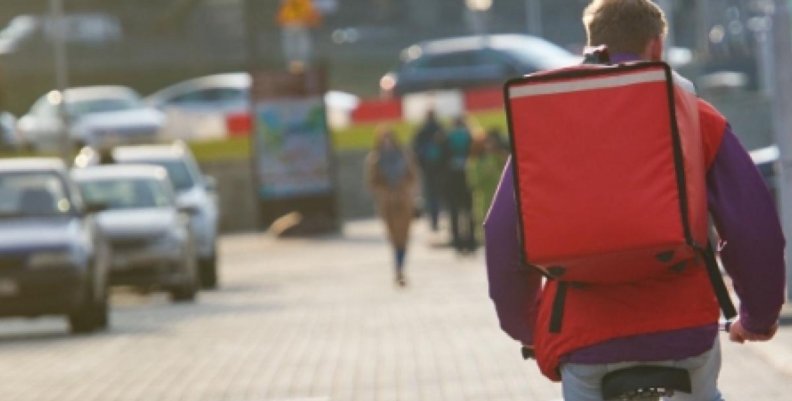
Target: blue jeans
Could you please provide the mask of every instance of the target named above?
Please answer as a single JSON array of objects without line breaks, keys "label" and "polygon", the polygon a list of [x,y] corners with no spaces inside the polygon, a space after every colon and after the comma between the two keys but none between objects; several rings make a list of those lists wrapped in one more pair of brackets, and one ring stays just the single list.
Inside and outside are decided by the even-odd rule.
[{"label": "blue jeans", "polygon": [[601,389],[600,384],[604,375],[613,371],[639,365],[646,365],[676,367],[686,369],[690,372],[693,394],[677,392],[673,397],[664,400],[671,401],[724,401],[717,387],[717,381],[721,364],[721,357],[720,344],[716,338],[715,344],[711,350],[694,357],[676,361],[662,361],[649,363],[643,362],[628,362],[608,364],[576,364],[570,363],[562,365],[561,370],[564,401],[602,401]]}]

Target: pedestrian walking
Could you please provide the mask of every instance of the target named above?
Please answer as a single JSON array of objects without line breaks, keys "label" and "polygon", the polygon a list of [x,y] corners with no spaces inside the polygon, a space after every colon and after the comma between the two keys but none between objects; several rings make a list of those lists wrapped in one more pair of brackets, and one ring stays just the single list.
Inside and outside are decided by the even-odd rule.
[{"label": "pedestrian walking", "polygon": [[412,144],[413,152],[416,157],[421,177],[421,193],[423,201],[423,208],[428,216],[431,230],[436,233],[439,229],[439,219],[442,202],[442,179],[444,171],[443,150],[445,143],[445,132],[438,120],[436,114],[433,110],[429,110],[423,122],[413,138]]},{"label": "pedestrian walking", "polygon": [[452,244],[456,251],[461,254],[474,252],[477,246],[475,235],[475,225],[473,213],[472,193],[468,184],[467,173],[467,167],[472,145],[472,136],[464,117],[460,116],[455,119],[454,125],[449,131],[445,143],[443,159],[445,163],[445,175],[444,180],[445,192],[444,196],[448,206]]},{"label": "pedestrian walking", "polygon": [[[716,297],[717,267],[712,282],[704,262],[695,258],[662,276],[623,283],[567,285],[554,276],[544,282],[539,270],[527,268],[521,261],[520,210],[531,210],[529,205],[518,206],[513,177],[519,160],[516,156],[508,163],[485,224],[486,254],[490,295],[495,304],[501,327],[512,337],[534,352],[542,373],[552,380],[562,382],[564,398],[569,401],[603,400],[601,381],[614,366],[661,365],[682,367],[688,373],[692,383],[691,394],[676,394],[670,400],[723,400],[716,385],[722,360],[717,336],[719,313]],[[729,338],[736,342],[770,340],[776,332],[780,310],[784,300],[784,239],[772,198],[751,160],[721,113],[703,100],[688,96],[700,123],[679,134],[683,138],[696,138],[704,153],[704,164],[688,174],[704,174],[700,191],[724,246],[720,255],[723,266],[732,278],[737,295],[740,299],[739,317],[731,326]],[[666,23],[662,10],[650,0],[593,0],[584,11],[583,18],[589,46],[607,46],[612,64],[619,64],[642,60],[661,61]],[[628,118],[636,104],[620,103],[622,117]],[[675,74],[673,87],[690,86]],[[569,238],[555,238],[555,243],[563,246]],[[645,184],[650,198],[654,198],[650,182]],[[557,199],[571,206],[575,199]],[[619,210],[633,205],[613,204]],[[564,274],[564,267],[560,266],[554,273]],[[634,233],[640,235],[641,227],[636,227]],[[674,255],[658,254],[658,259]],[[566,140],[559,131],[558,141]]]},{"label": "pedestrian walking", "polygon": [[313,43],[311,35],[311,30],[319,25],[321,21],[321,16],[314,6],[311,0],[281,0],[281,5],[277,16],[277,20],[281,28],[282,42],[284,57],[290,69],[301,69],[310,64],[313,54]]},{"label": "pedestrian walking", "polygon": [[394,132],[388,128],[380,128],[377,134],[375,146],[366,159],[366,175],[369,187],[373,194],[378,212],[386,228],[388,238],[393,250],[395,279],[396,284],[400,286],[406,286],[406,279],[404,269],[405,260],[408,244],[410,227],[414,211],[414,187],[416,179],[416,169],[411,156],[400,144]]}]

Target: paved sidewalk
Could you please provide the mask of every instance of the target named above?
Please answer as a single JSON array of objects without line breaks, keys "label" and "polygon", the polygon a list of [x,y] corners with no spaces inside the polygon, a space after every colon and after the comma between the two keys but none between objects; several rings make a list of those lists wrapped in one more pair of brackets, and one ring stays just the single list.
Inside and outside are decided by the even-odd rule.
[{"label": "paved sidewalk", "polygon": [[[532,362],[521,361],[518,345],[500,331],[487,293],[483,254],[459,259],[450,249],[428,247],[429,238],[422,225],[417,225],[408,261],[409,287],[403,290],[393,286],[390,255],[378,221],[368,220],[348,224],[343,236],[312,240],[278,240],[259,234],[224,237],[221,248],[222,290],[203,293],[195,305],[173,305],[162,295],[145,297],[123,293],[114,294],[113,328],[109,333],[78,337],[67,336],[62,319],[18,320],[0,322],[0,400],[27,401],[454,401],[558,400],[559,387],[540,376]],[[721,386],[728,400],[774,401],[791,399],[792,373],[784,369],[782,354],[792,349],[792,327],[786,326],[773,344],[741,346],[724,342],[724,365]]]}]

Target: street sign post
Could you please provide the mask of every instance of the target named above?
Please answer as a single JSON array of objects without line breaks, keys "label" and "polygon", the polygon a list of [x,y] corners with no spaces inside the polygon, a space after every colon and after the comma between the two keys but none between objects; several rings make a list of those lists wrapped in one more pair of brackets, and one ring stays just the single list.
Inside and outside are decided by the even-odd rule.
[{"label": "street sign post", "polygon": [[[788,239],[792,236],[792,112],[792,74],[787,70],[792,63],[792,30],[790,24],[788,0],[775,0],[773,9],[772,24],[772,52],[774,56],[772,102],[775,140],[779,150],[779,170],[778,185],[780,197],[780,205],[783,230]],[[787,245],[786,257],[787,269],[787,298],[792,300],[792,253]]]},{"label": "street sign post", "polygon": [[69,127],[70,123],[68,113],[66,107],[67,101],[65,92],[68,86],[68,62],[65,41],[65,28],[63,20],[63,0],[50,0],[50,16],[54,32],[53,39],[53,48],[55,63],[55,76],[56,88],[59,93],[58,113],[60,120],[60,149],[61,157],[66,165],[70,167],[72,156],[71,141],[69,135],[70,130]]}]

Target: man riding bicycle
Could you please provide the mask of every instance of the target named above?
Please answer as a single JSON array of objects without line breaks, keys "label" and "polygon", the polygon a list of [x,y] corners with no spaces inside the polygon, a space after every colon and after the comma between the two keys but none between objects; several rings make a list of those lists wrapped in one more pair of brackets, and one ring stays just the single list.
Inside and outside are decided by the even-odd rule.
[{"label": "man riding bicycle", "polygon": [[[534,351],[542,373],[552,380],[562,382],[564,399],[574,401],[602,400],[601,381],[608,372],[637,365],[656,365],[682,368],[689,372],[692,386],[691,393],[677,393],[671,400],[722,400],[717,384],[721,361],[720,347],[717,340],[719,309],[706,269],[691,268],[677,276],[621,284],[570,286],[565,295],[564,329],[559,332],[548,331],[558,285],[553,279],[544,283],[541,272],[522,265],[519,220],[514,183],[514,164],[509,161],[485,223],[486,259],[491,297],[495,304],[502,329],[513,338]],[[739,318],[730,326],[730,339],[735,342],[766,341],[774,336],[784,296],[784,241],[773,199],[748,155],[724,118],[715,108],[702,100],[698,100],[700,127],[706,164],[706,188],[709,212],[724,246],[720,255],[724,267],[732,279],[740,301]],[[583,17],[589,46],[606,46],[612,63],[661,60],[667,26],[662,10],[650,0],[593,0],[585,10]]]}]

